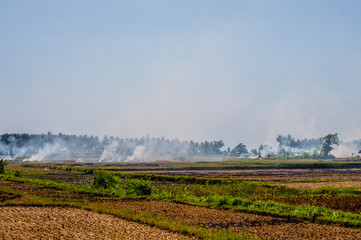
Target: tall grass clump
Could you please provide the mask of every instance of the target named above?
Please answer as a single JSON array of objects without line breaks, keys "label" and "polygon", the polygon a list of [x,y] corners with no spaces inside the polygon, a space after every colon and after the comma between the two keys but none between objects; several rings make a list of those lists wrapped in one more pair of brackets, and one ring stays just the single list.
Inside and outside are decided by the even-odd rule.
[{"label": "tall grass clump", "polygon": [[131,179],[127,181],[124,187],[125,190],[127,195],[143,196],[144,195],[151,195],[152,191],[152,187],[149,181],[147,181],[139,179]]},{"label": "tall grass clump", "polygon": [[93,179],[92,185],[96,188],[102,188],[106,189],[110,188],[114,188],[117,186],[118,182],[118,178],[112,173],[103,171],[99,171],[98,173],[97,171]]}]

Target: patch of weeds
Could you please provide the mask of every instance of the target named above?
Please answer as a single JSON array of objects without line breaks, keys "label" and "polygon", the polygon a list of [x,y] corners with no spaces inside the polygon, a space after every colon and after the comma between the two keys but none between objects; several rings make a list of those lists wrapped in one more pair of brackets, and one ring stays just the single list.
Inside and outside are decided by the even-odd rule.
[{"label": "patch of weeds", "polygon": [[151,195],[152,191],[152,187],[150,182],[148,181],[135,179],[131,179],[127,181],[124,187],[125,190],[127,195],[133,195],[138,196],[147,195]]},{"label": "patch of weeds", "polygon": [[112,173],[103,171],[99,171],[98,173],[97,171],[93,179],[93,186],[97,188],[102,188],[106,189],[111,188],[115,188],[118,183],[118,178]]}]

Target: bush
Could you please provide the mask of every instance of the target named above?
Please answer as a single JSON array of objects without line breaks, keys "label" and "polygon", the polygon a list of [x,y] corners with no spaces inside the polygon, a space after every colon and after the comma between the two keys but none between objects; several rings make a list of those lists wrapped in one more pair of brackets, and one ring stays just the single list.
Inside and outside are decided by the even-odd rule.
[{"label": "bush", "polygon": [[16,170],[14,174],[15,177],[21,177],[22,174],[20,170]]},{"label": "bush", "polygon": [[4,174],[5,172],[5,167],[8,163],[7,160],[5,160],[1,159],[0,162],[0,174]]},{"label": "bush", "polygon": [[129,195],[134,195],[138,196],[145,195],[150,195],[152,191],[152,187],[149,181],[133,179],[132,180],[128,180],[125,185],[126,194]]},{"label": "bush", "polygon": [[102,172],[96,172],[96,173],[93,179],[93,185],[97,188],[105,188],[103,189],[110,188],[114,188],[118,183],[118,178],[112,173],[106,172],[100,171]]}]

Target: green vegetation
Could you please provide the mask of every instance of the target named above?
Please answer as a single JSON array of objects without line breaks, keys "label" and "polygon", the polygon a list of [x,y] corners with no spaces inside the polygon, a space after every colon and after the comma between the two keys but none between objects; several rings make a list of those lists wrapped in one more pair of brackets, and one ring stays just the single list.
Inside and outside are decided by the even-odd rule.
[{"label": "green vegetation", "polygon": [[1,159],[0,162],[0,174],[4,174],[5,172],[5,167],[8,163],[7,160],[5,160]]},{"label": "green vegetation", "polygon": [[133,180],[128,180],[125,185],[124,188],[126,190],[126,194],[129,195],[139,196],[146,195],[151,195],[152,191],[152,187],[149,181],[140,180],[136,179],[131,179]]},{"label": "green vegetation", "polygon": [[[118,209],[112,205],[106,205],[112,202],[122,202],[139,200],[178,203],[206,208],[230,210],[237,212],[251,213],[301,221],[361,228],[361,215],[352,209],[361,209],[361,189],[354,187],[325,187],[313,189],[304,189],[288,187],[271,181],[245,181],[239,182],[231,179],[188,176],[175,176],[156,174],[132,173],[118,172],[123,168],[110,168],[97,166],[93,168],[87,167],[76,167],[46,164],[47,172],[44,171],[44,164],[28,164],[12,167],[6,173],[1,175],[0,179],[27,185],[42,186],[42,189],[50,189],[45,193],[37,193],[41,190],[22,192],[12,192],[8,189],[4,194],[5,201],[1,205],[24,204],[25,200],[36,205],[44,205],[48,203],[82,208],[122,217],[129,220],[136,221],[180,233],[204,239],[249,239],[248,236],[236,233],[230,229],[223,230],[209,229],[180,221],[170,220],[159,214],[153,214],[136,212],[124,208]],[[209,162],[204,165],[211,168],[242,166],[248,169],[256,168],[263,169],[283,168],[298,169],[309,169],[346,168],[360,165],[360,162],[340,161],[305,161],[301,162],[291,161],[267,161],[233,160],[225,162],[223,166],[219,163]],[[65,179],[73,175],[92,179],[88,184],[74,184],[59,180],[53,176],[61,176]],[[167,163],[170,168],[182,169],[182,167],[200,167],[198,163],[184,163],[180,165]],[[327,180],[314,180],[282,181],[283,183],[322,182]],[[340,180],[331,180],[327,182],[348,181],[355,181],[358,179],[346,179]],[[12,197],[21,195],[24,200],[16,202]],[[25,172],[24,167],[28,167]]]},{"label": "green vegetation", "polygon": [[320,156],[323,158],[334,158],[334,156],[332,156],[329,154],[333,149],[332,145],[339,145],[339,143],[338,134],[336,133],[334,134],[330,134],[326,135],[323,139],[324,141],[320,151]]},{"label": "green vegetation", "polygon": [[22,176],[22,172],[18,170],[16,170],[14,174],[15,177],[21,177]]},{"label": "green vegetation", "polygon": [[[134,196],[141,196],[148,195],[155,199],[166,200],[196,204],[203,206],[228,208],[240,211],[251,212],[283,217],[288,217],[301,220],[316,221],[326,221],[334,223],[356,226],[361,226],[361,218],[359,215],[321,207],[305,206],[294,206],[261,199],[267,199],[287,197],[319,195],[360,195],[360,191],[353,188],[322,188],[311,190],[301,190],[284,186],[280,186],[259,182],[234,182],[211,184],[187,184],[173,185],[169,186],[166,184],[156,187],[152,187],[150,181],[131,179],[127,180],[125,184],[119,184],[119,181],[113,173],[103,171],[95,173],[93,185],[105,190],[92,189],[90,186],[62,183],[46,180],[23,178],[15,178],[9,175],[3,175],[3,179],[26,183],[30,183],[68,191],[97,194],[99,196],[113,196],[117,197]],[[124,190],[116,192],[107,190],[116,188],[117,187]],[[188,179],[196,179],[198,178],[192,177]]]},{"label": "green vegetation", "polygon": [[93,179],[93,183],[91,184],[97,188],[102,188],[106,189],[111,188],[115,188],[118,183],[118,180],[116,176],[112,173],[103,171],[99,171],[98,173],[97,171]]}]

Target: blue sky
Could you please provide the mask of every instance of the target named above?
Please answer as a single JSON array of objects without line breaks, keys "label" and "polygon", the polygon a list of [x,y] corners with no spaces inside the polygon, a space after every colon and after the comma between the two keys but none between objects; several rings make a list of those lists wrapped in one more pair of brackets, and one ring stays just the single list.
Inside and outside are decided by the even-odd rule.
[{"label": "blue sky", "polygon": [[361,138],[361,112],[359,108],[361,84],[361,1],[343,1],[288,1],[284,0],[262,1],[99,1],[92,0],[82,1],[19,1],[1,0],[0,5],[0,79],[1,86],[0,105],[1,112],[0,133],[13,132],[43,133],[49,131],[55,133],[109,135],[124,137],[140,137],[148,134],[153,137],[179,138],[185,140],[224,140],[226,145],[232,147],[241,141],[251,148],[264,143],[275,144],[275,135],[289,133],[297,138],[317,137],[336,132],[344,140]]}]

